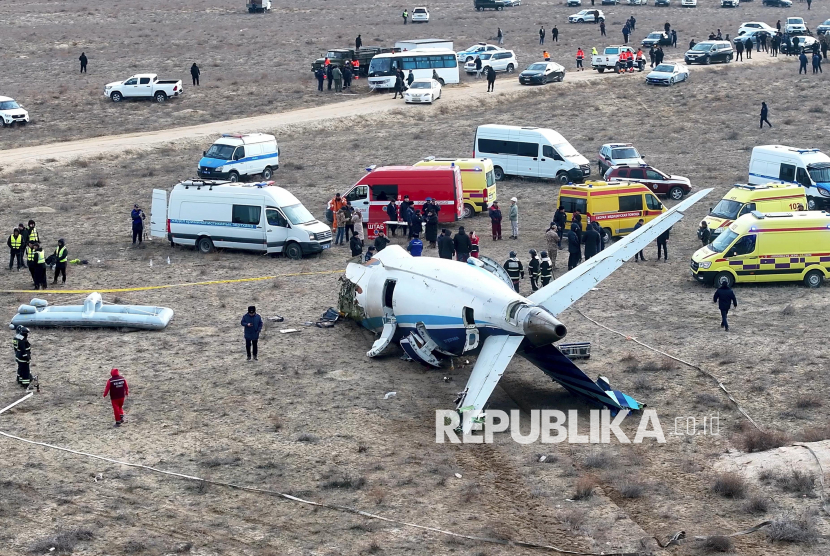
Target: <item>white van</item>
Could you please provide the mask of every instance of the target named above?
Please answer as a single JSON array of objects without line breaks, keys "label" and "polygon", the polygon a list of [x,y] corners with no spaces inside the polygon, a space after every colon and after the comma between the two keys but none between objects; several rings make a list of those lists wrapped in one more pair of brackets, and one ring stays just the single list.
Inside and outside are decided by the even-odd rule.
[{"label": "white van", "polygon": [[808,204],[808,210],[816,210],[826,207],[830,202],[830,157],[817,149],[801,149],[779,145],[754,146],[750,159],[748,184],[753,185],[769,183],[784,183],[801,185],[805,187]]},{"label": "white van", "polygon": [[261,175],[263,180],[269,180],[273,175],[273,171],[279,168],[279,150],[276,138],[272,135],[258,133],[254,134],[224,134],[216,140],[209,150],[204,152],[197,169],[198,176],[207,179],[220,179],[235,182],[244,176]]},{"label": "white van", "polygon": [[481,125],[477,129],[474,141],[474,158],[489,158],[493,161],[495,178],[500,181],[506,175],[550,178],[554,178],[560,183],[580,182],[590,175],[590,162],[556,131],[544,128],[500,125]]},{"label": "white van", "polygon": [[230,248],[272,253],[283,253],[290,258],[299,259],[304,255],[320,252],[331,247],[332,234],[329,226],[320,222],[289,192],[268,182],[245,184],[217,181],[188,180],[177,184],[170,193],[169,204],[166,190],[154,189],[151,214],[151,236],[167,238],[173,244],[194,246],[203,253],[209,253],[215,248]]}]

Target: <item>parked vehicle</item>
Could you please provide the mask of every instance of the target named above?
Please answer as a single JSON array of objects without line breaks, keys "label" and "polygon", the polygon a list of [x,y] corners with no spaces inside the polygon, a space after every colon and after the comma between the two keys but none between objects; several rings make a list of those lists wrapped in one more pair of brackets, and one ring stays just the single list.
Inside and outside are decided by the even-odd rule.
[{"label": "parked vehicle", "polygon": [[622,164],[633,165],[643,165],[646,163],[635,147],[630,143],[610,143],[602,146],[599,151],[598,160],[597,164],[600,176],[613,166]]},{"label": "parked vehicle", "polygon": [[157,102],[164,102],[169,98],[179,96],[183,94],[182,80],[159,80],[157,74],[137,74],[124,81],[110,83],[105,86],[105,97],[109,98],[114,102],[120,102],[126,98],[152,98]]},{"label": "parked vehicle", "polygon": [[621,164],[610,168],[604,174],[605,181],[633,181],[644,184],[653,192],[659,195],[664,195],[676,201],[680,200],[691,191],[690,179],[682,176],[669,175],[647,164],[634,165],[628,164]]},{"label": "parked vehicle", "polygon": [[583,1],[579,0],[567,0],[566,5],[566,6],[571,7],[581,6]]},{"label": "parked vehicle", "polygon": [[202,178],[228,180],[235,183],[246,176],[261,175],[264,180],[270,180],[274,171],[279,168],[279,150],[276,138],[272,135],[256,133],[257,134],[224,134],[214,142],[210,149],[204,152],[197,168],[198,176]]},{"label": "parked vehicle", "polygon": [[[605,48],[602,54],[594,55],[591,59],[591,67],[601,73],[608,70],[619,72],[619,57],[621,52],[626,51],[636,54],[636,52],[632,47],[616,45],[618,46],[609,46]],[[645,62],[644,60],[637,66],[640,71],[644,68]]]},{"label": "parked vehicle", "polygon": [[762,184],[771,182],[800,185],[806,188],[807,204],[807,210],[817,210],[827,207],[830,202],[830,157],[818,149],[801,149],[779,145],[754,146],[751,156],[749,167],[749,184]]},{"label": "parked vehicle", "polygon": [[271,0],[247,0],[246,6],[250,14],[251,13],[263,13],[271,10]]},{"label": "parked vehicle", "polygon": [[655,6],[661,7],[666,7],[670,6],[670,0],[655,0]]},{"label": "parked vehicle", "polygon": [[459,74],[458,63],[455,52],[451,50],[426,49],[404,52],[379,54],[371,60],[368,72],[368,80],[370,87],[377,89],[394,89],[397,69],[402,69],[407,75],[411,68],[416,79],[427,78],[432,78],[434,73],[438,74],[438,82],[442,85],[459,83]]},{"label": "parked vehicle", "polygon": [[627,0],[627,4],[630,5],[647,5],[648,1],[649,0]]},{"label": "parked vehicle", "polygon": [[0,118],[3,127],[19,125],[26,125],[29,121],[29,113],[13,99],[9,97],[0,96]]},{"label": "parked vehicle", "polygon": [[601,5],[617,5],[619,4],[619,0],[602,0],[601,3]]},{"label": "parked vehicle", "polygon": [[592,9],[586,9],[572,15],[568,19],[569,23],[592,23],[598,21],[604,21],[605,17],[602,10]]},{"label": "parked vehicle", "polygon": [[770,33],[769,31],[762,29],[754,29],[741,33],[733,39],[733,43],[737,44],[738,41],[745,43],[747,38],[751,38],[753,45],[757,45],[763,35],[767,38],[768,42],[774,33]]},{"label": "parked vehicle", "polygon": [[565,74],[565,68],[559,64],[554,62],[535,62],[519,74],[519,82],[523,85],[544,84],[552,82],[560,82],[564,80]]},{"label": "parked vehicle", "polygon": [[479,43],[472,46],[465,50],[456,53],[458,62],[467,62],[475,59],[476,56],[480,54],[485,53],[504,50],[503,48],[495,45],[483,43]]},{"label": "parked vehicle", "polygon": [[393,50],[393,52],[403,52],[417,50],[428,50],[432,49],[443,50],[449,50],[454,51],[454,44],[451,40],[431,38],[429,39],[414,39],[397,41]]},{"label": "parked vehicle", "polygon": [[727,7],[736,8],[740,5],[740,0],[721,0],[721,7]]},{"label": "parked vehicle", "polygon": [[697,7],[697,0],[681,0],[681,7]]},{"label": "parked vehicle", "polygon": [[743,215],[754,211],[767,212],[788,212],[802,210],[807,206],[807,199],[804,188],[797,185],[768,183],[760,185],[735,184],[702,221],[707,224],[713,239],[723,232],[727,230],[732,223]]},{"label": "parked vehicle", "polygon": [[562,186],[558,201],[554,206],[562,206],[568,216],[568,224],[572,223],[574,211],[578,210],[583,215],[582,228],[585,232],[588,222],[598,222],[603,229],[606,240],[626,235],[632,232],[639,219],[643,219],[647,223],[667,210],[652,192],[645,185],[638,183],[609,183],[601,181],[589,181],[582,184],[570,184]]},{"label": "parked vehicle", "polygon": [[698,63],[707,65],[716,62],[720,62],[727,63],[732,61],[734,54],[731,44],[727,41],[722,41],[713,40],[699,42],[690,50],[686,51],[684,59],[686,64],[691,64]]},{"label": "parked vehicle", "polygon": [[170,193],[168,205],[167,190],[154,189],[151,216],[151,235],[167,238],[171,244],[193,246],[204,254],[218,248],[227,248],[272,253],[284,253],[287,257],[295,259],[330,248],[332,236],[330,226],[319,221],[289,192],[268,182],[249,184],[215,181],[188,180],[177,184]]},{"label": "parked vehicle", "polygon": [[830,31],[830,19],[827,19],[821,24],[817,26],[816,31],[817,35],[822,35]]},{"label": "parked vehicle", "polygon": [[477,11],[491,9],[499,11],[504,9],[508,4],[503,0],[474,0],[474,6]]},{"label": "parked vehicle", "polygon": [[651,32],[642,40],[641,45],[646,48],[649,48],[653,46],[670,46],[672,43],[671,36],[665,33],[657,31],[659,32]]},{"label": "parked vehicle", "polygon": [[789,282],[802,281],[807,287],[816,288],[829,276],[826,253],[830,252],[830,234],[826,233],[830,225],[830,215],[824,212],[787,212],[765,213],[759,210],[741,216],[723,233],[708,245],[695,252],[691,260],[692,275],[699,282],[711,285],[762,282]]},{"label": "parked vehicle", "polygon": [[430,18],[429,12],[426,7],[416,7],[412,9],[411,18],[411,23],[428,23]]},{"label": "parked vehicle", "polygon": [[[479,54],[482,65],[482,70],[485,71],[488,67],[492,67],[495,72],[502,72],[513,73],[518,63],[513,50],[505,50]],[[466,73],[471,74],[476,72],[475,60],[465,63],[464,69]]]},{"label": "parked vehicle", "polygon": [[787,17],[785,25],[784,32],[788,34],[807,33],[808,30],[805,23],[803,18],[799,17]]},{"label": "parked vehicle", "polygon": [[325,55],[317,59],[312,62],[311,70],[325,69],[325,63],[327,59],[332,67],[342,67],[346,63],[357,59],[359,63],[359,75],[367,75],[371,61],[376,55],[384,53],[396,52],[398,50],[391,48],[385,48],[370,46],[364,46],[357,50],[350,48],[337,48],[326,51]]},{"label": "parked vehicle", "polygon": [[441,97],[442,88],[439,82],[431,78],[422,78],[414,80],[404,94],[404,99],[405,103],[432,103]]},{"label": "parked vehicle", "polygon": [[762,4],[766,6],[777,7],[792,7],[792,0],[762,0]]},{"label": "parked vehicle", "polygon": [[764,22],[745,22],[739,27],[738,31],[738,35],[748,32],[756,30],[764,30],[769,32],[773,35],[777,30]]},{"label": "parked vehicle", "polygon": [[494,163],[495,178],[500,181],[506,175],[551,178],[562,184],[581,181],[590,174],[589,161],[577,151],[567,140],[554,130],[535,127],[524,127],[492,124],[478,126],[474,142],[474,157],[489,157]]},{"label": "parked vehicle", "polygon": [[[783,34],[782,41],[780,48],[780,52],[783,54],[789,54],[791,50],[795,54],[799,54],[802,49],[810,51],[813,47],[813,45],[819,42],[815,37],[804,34]],[[797,46],[795,43],[796,39],[798,41]]]},{"label": "parked vehicle", "polygon": [[673,63],[663,63],[654,68],[646,77],[646,84],[659,85],[671,86],[680,81],[687,81],[689,78],[689,70],[687,66],[679,63],[671,62]]},{"label": "parked vehicle", "polygon": [[456,167],[440,167],[391,166],[379,168],[369,167],[367,173],[343,195],[354,208],[361,212],[363,221],[367,223],[368,237],[373,240],[378,231],[385,230],[388,217],[385,208],[389,201],[399,201],[408,195],[414,204],[413,209],[420,211],[427,196],[434,199],[441,209],[438,213],[439,222],[454,222],[462,218],[464,213],[464,198],[460,168]]},{"label": "parked vehicle", "polygon": [[460,168],[464,202],[463,217],[468,218],[488,209],[491,204],[497,200],[497,193],[493,162],[487,158],[473,158],[445,159],[429,157],[414,164],[414,166],[427,166],[456,167]]}]

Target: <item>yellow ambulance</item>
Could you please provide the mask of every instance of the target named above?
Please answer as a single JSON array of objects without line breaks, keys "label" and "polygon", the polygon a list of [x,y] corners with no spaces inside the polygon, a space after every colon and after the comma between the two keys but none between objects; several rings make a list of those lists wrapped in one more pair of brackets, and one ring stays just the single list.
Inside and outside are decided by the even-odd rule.
[{"label": "yellow ambulance", "polygon": [[718,285],[724,282],[730,285],[736,283],[802,281],[809,287],[817,288],[830,273],[830,213],[822,211],[765,213],[756,211],[739,217],[713,242],[694,253],[691,262],[692,275],[701,283]]},{"label": "yellow ambulance", "polygon": [[460,168],[464,202],[463,218],[468,218],[487,209],[497,198],[496,183],[493,162],[487,158],[470,158],[446,159],[431,156],[417,163],[413,166],[456,166]]},{"label": "yellow ambulance", "polygon": [[736,219],[745,214],[755,211],[763,213],[772,212],[784,212],[806,210],[807,202],[805,188],[799,185],[774,183],[759,185],[736,184],[710,212],[704,219],[713,239],[728,228]]},{"label": "yellow ambulance", "polygon": [[599,223],[608,238],[623,236],[632,232],[638,220],[642,218],[647,223],[667,210],[647,186],[634,182],[619,182],[587,181],[580,184],[570,184],[561,187],[557,206],[563,206],[568,216],[568,227],[571,224],[574,212],[578,210],[582,216],[582,229],[585,230],[588,221]]}]

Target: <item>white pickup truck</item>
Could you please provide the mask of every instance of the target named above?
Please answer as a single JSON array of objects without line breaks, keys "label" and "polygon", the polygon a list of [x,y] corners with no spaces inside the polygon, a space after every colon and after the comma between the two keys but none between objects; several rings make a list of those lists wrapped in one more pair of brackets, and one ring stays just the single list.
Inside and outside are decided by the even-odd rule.
[{"label": "white pickup truck", "polygon": [[[609,46],[604,49],[602,54],[592,56],[591,63],[592,68],[601,73],[607,70],[612,71],[619,72],[618,64],[620,53],[626,51],[636,54],[636,50],[628,46]],[[642,72],[645,65],[644,62],[637,64],[635,60],[635,68]]]},{"label": "white pickup truck", "polygon": [[137,74],[124,81],[110,83],[105,86],[104,94],[114,102],[120,102],[126,98],[152,98],[157,102],[164,102],[169,98],[179,96],[183,94],[182,80],[159,80],[157,74]]}]

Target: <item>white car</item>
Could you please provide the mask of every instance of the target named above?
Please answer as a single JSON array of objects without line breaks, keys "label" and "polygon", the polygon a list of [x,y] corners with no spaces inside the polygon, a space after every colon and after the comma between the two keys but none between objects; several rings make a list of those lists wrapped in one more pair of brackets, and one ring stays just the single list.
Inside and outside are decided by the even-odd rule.
[{"label": "white car", "polygon": [[785,27],[785,32],[789,34],[807,33],[807,28],[803,18],[799,17],[787,17]]},{"label": "white car", "polygon": [[630,5],[647,5],[648,1],[649,0],[627,0],[627,4]]},{"label": "white car", "polygon": [[457,52],[456,54],[458,62],[465,63],[475,59],[478,54],[500,51],[504,49],[496,45],[483,43],[479,43],[472,46],[465,50]]},{"label": "white car", "polygon": [[605,173],[609,168],[623,164],[638,166],[647,164],[632,143],[610,143],[602,145],[599,152],[598,161],[598,168],[601,175]]},{"label": "white car", "polygon": [[582,23],[600,21],[605,19],[604,13],[600,10],[596,9],[586,9],[572,15],[568,19],[569,23]]},{"label": "white car", "polygon": [[429,78],[423,78],[419,79],[415,79],[404,94],[405,103],[431,103],[440,98],[442,90],[441,84],[436,80]]},{"label": "white car", "polygon": [[[518,64],[517,60],[513,51],[504,50],[500,51],[480,54],[482,65],[482,72],[486,71],[487,67],[492,67],[497,72],[502,72],[513,73]],[[471,74],[476,72],[475,59],[465,64],[464,69],[466,73]]]},{"label": "white car", "polygon": [[697,7],[697,0],[681,0],[681,7]]},{"label": "white car", "polygon": [[689,77],[689,70],[687,66],[679,63],[662,63],[652,70],[646,77],[646,83],[654,85],[663,85],[670,86],[680,81],[687,81]]},{"label": "white car", "polygon": [[764,30],[772,34],[776,34],[776,29],[767,24],[763,22],[745,22],[739,27],[738,31],[738,35],[748,32],[756,30]]},{"label": "white car", "polygon": [[177,97],[183,94],[182,80],[159,80],[157,74],[137,74],[124,81],[110,83],[105,86],[104,96],[115,102],[120,102],[125,98],[151,98],[160,103],[165,101],[169,98]]},{"label": "white car", "polygon": [[29,122],[29,117],[28,112],[24,109],[13,99],[9,97],[0,96],[0,117],[3,127],[9,126],[13,126],[17,124],[24,125]]},{"label": "white car", "polygon": [[567,0],[566,5],[566,6],[571,7],[575,7],[583,5],[581,0]]},{"label": "white car", "polygon": [[772,39],[770,38],[775,34],[774,30],[770,32],[764,29],[756,29],[746,32],[742,32],[732,40],[735,45],[739,41],[745,44],[747,38],[751,38],[753,45],[757,46],[758,42],[761,40],[761,36],[766,36],[768,41]]},{"label": "white car", "polygon": [[721,7],[724,8],[728,7],[735,8],[739,7],[740,3],[740,0],[721,0]]},{"label": "white car", "polygon": [[428,23],[430,18],[428,10],[426,7],[415,7],[411,14],[411,23]]}]

